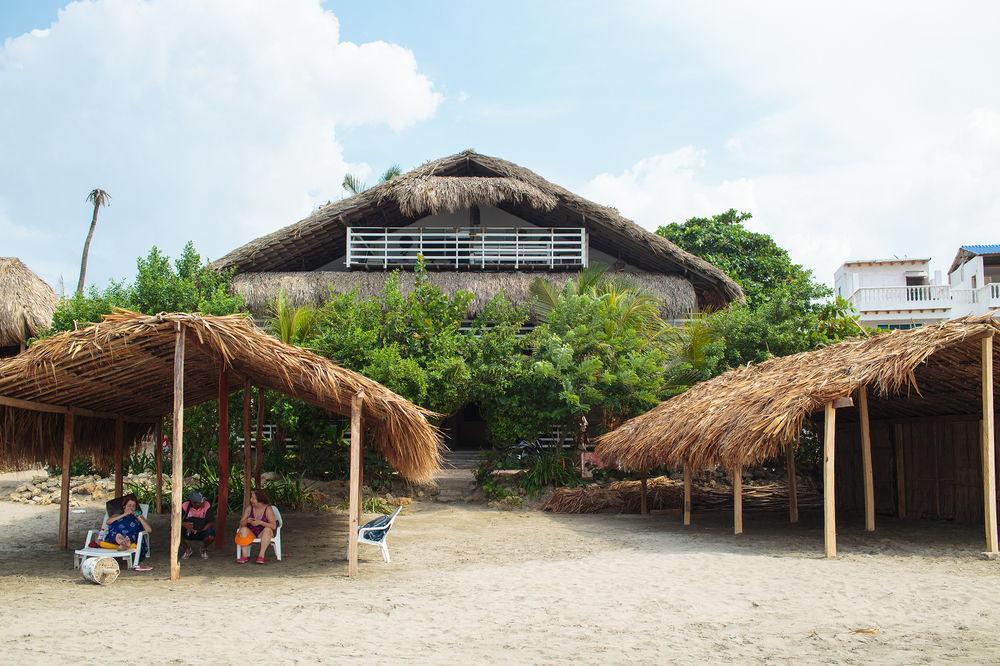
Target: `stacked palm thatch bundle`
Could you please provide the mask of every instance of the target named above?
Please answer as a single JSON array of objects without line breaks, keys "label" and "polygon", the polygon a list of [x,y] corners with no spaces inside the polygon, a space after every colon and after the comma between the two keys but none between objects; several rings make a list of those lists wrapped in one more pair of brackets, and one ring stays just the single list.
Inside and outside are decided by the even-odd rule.
[{"label": "stacked palm thatch bundle", "polygon": [[[640,481],[626,480],[612,483],[606,486],[596,485],[579,488],[559,488],[543,507],[546,511],[575,514],[590,513],[640,513],[642,501],[642,486]],[[760,511],[788,511],[788,489],[785,484],[768,483],[743,487],[743,500],[748,509]],[[649,479],[647,483],[647,502],[650,510],[683,510],[683,482],[662,476]],[[692,504],[699,510],[730,509],[732,505],[732,488],[727,486],[695,484],[692,488]],[[799,488],[798,503],[801,510],[822,507],[822,499],[817,493]]]},{"label": "stacked palm thatch bundle", "polygon": [[16,257],[0,257],[0,347],[23,347],[27,340],[51,325],[53,313],[57,303],[57,298],[50,286]]},{"label": "stacked palm thatch bundle", "polygon": [[[623,469],[638,471],[664,466],[679,469],[686,465],[693,471],[719,466],[729,470],[744,469],[783,454],[785,446],[796,445],[805,421],[834,400],[854,395],[864,386],[873,397],[873,411],[895,416],[976,413],[982,408],[979,376],[981,340],[1000,331],[1000,322],[988,315],[954,320],[938,325],[851,340],[814,351],[773,359],[754,366],[736,369],[699,384],[596,440],[597,453],[606,461],[613,461]],[[1000,345],[993,345],[994,364],[1000,354]]]}]

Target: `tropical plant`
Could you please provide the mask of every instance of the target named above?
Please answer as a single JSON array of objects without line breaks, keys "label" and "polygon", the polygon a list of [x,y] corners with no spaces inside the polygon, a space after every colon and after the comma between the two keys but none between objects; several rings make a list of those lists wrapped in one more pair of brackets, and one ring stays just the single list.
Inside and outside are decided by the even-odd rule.
[{"label": "tropical plant", "polygon": [[[342,183],[342,188],[352,195],[360,194],[370,187],[354,174],[349,173],[344,176]],[[379,178],[379,183],[385,183],[401,175],[401,170],[398,164],[394,164],[387,169]]]},{"label": "tropical plant", "polygon": [[97,222],[100,208],[105,206],[109,206],[111,198],[107,192],[98,188],[91,191],[87,197],[87,201],[93,203],[93,209],[92,218],[82,253],[81,266],[76,294],[78,296],[82,296],[84,288],[86,276],[90,245],[94,234]]},{"label": "tropical plant", "polygon": [[267,324],[268,328],[273,335],[283,342],[290,344],[301,344],[314,334],[317,321],[317,312],[315,308],[307,305],[293,307],[288,301],[284,290],[280,290],[276,299],[271,308],[271,316]]}]

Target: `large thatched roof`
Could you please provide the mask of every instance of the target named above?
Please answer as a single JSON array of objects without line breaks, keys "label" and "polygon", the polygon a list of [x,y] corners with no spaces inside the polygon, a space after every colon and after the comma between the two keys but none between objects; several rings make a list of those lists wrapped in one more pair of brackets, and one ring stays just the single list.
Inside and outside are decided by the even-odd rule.
[{"label": "large thatched roof", "polygon": [[29,338],[37,335],[39,331],[51,325],[53,313],[57,303],[57,298],[51,287],[16,257],[0,257],[0,347],[19,345]]},{"label": "large thatched roof", "polygon": [[[407,480],[428,481],[440,465],[440,435],[428,421],[430,413],[373,381],[306,350],[280,342],[254,326],[246,317],[237,315],[220,317],[176,313],[147,316],[119,310],[99,324],[43,339],[19,356],[0,362],[0,398],[80,409],[75,442],[76,451],[106,461],[111,453],[113,418],[119,416],[128,418],[130,439],[147,429],[143,424],[172,412],[172,369],[176,330],[182,327],[186,334],[185,381],[185,405],[189,406],[216,398],[220,366],[230,368],[230,389],[237,390],[244,381],[279,391],[343,416],[350,416],[352,396],[364,390],[363,412],[368,437]],[[8,406],[0,406],[0,465],[58,459],[62,440],[62,419],[57,415]]]},{"label": "large thatched roof", "polygon": [[[854,395],[863,386],[869,387],[871,419],[977,414],[981,411],[980,342],[983,336],[1000,332],[1000,322],[987,316],[955,320],[938,325],[853,340],[810,352],[775,359],[753,366],[736,369],[697,385],[596,440],[598,454],[608,460],[614,460],[625,469],[640,470],[665,465],[677,468],[686,463],[697,469],[718,465],[728,468],[749,466],[779,456],[786,445],[797,441],[804,422],[833,400]],[[1000,362],[1000,345],[994,345],[995,364]]]},{"label": "large thatched roof", "polygon": [[474,204],[495,206],[539,226],[586,227],[594,247],[643,270],[659,274],[677,274],[692,282],[701,306],[721,307],[742,297],[742,289],[721,270],[621,216],[615,209],[597,204],[548,181],[524,167],[470,150],[433,161],[355,196],[322,207],[308,218],[248,243],[215,262],[216,267],[232,269],[239,273],[313,271],[344,254],[347,226],[404,226],[428,214],[464,209]]},{"label": "large thatched roof", "polygon": [[[267,273],[249,273],[238,275],[233,280],[234,290],[242,296],[250,309],[259,316],[267,315],[278,292],[283,291],[291,305],[318,305],[328,299],[331,292],[348,293],[356,290],[361,297],[379,296],[391,272],[338,272],[316,271],[312,272]],[[462,289],[475,295],[470,308],[470,315],[477,315],[491,299],[502,291],[515,304],[529,304],[531,297],[528,285],[539,275],[521,272],[491,272],[487,273],[465,272],[428,272],[427,277],[430,282],[441,287],[445,293],[452,294]],[[640,273],[618,272],[613,275],[626,278],[647,292],[660,298],[665,318],[680,318],[688,316],[697,306],[694,290],[688,281],[678,276],[667,276],[644,272]],[[545,278],[561,287],[578,274],[566,272],[544,273]],[[414,273],[399,272],[400,287],[404,294],[413,290],[415,280]]]}]

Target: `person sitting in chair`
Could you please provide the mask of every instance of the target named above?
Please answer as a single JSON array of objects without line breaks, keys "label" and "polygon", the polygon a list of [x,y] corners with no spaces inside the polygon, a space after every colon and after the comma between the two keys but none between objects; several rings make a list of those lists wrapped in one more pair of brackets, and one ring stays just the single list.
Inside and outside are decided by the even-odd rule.
[{"label": "person sitting in chair", "polygon": [[[274,512],[265,493],[261,490],[253,490],[250,495],[250,505],[243,511],[238,532],[239,537],[246,537],[251,534],[256,538],[260,538],[260,550],[256,560],[256,564],[264,564],[266,550],[274,536],[277,524]],[[240,564],[247,564],[250,545],[244,547],[243,556],[237,560]]]},{"label": "person sitting in chair", "polygon": [[[100,545],[105,548],[113,548],[125,551],[130,550],[137,541],[139,533],[144,531],[148,534],[152,532],[150,525],[142,515],[137,499],[133,493],[108,502],[108,511],[107,532]],[[139,557],[141,561],[149,556],[149,541],[145,540]],[[150,571],[152,567],[141,564],[135,567],[135,571]]]},{"label": "person sitting in chair", "polygon": [[198,491],[194,491],[189,494],[188,501],[181,504],[181,512],[182,532],[181,537],[182,559],[187,559],[194,553],[188,542],[197,541],[201,543],[200,554],[201,559],[208,559],[208,547],[214,541],[216,533],[214,527],[214,514],[211,503],[207,501],[203,494]]}]

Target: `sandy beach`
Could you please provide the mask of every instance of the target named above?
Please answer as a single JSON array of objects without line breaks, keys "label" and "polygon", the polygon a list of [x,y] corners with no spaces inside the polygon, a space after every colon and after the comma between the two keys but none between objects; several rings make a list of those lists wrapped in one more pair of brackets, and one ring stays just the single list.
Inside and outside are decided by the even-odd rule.
[{"label": "sandy beach", "polygon": [[[286,516],[286,560],[261,566],[235,564],[230,555],[185,561],[180,583],[167,581],[165,516],[153,516],[154,572],[126,572],[107,588],[86,583],[72,566],[72,555],[54,548],[58,509],[0,503],[0,641],[7,663],[104,662],[128,645],[138,652],[121,659],[157,663],[317,663],[363,658],[378,663],[467,663],[482,660],[499,663],[823,662],[854,663],[986,662],[1000,659],[996,587],[1000,579],[1000,563],[979,560],[979,529],[945,523],[881,521],[879,533],[866,537],[857,521],[842,526],[840,559],[822,560],[819,517],[807,515],[799,526],[788,526],[775,515],[747,515],[745,536],[732,537],[725,513],[700,514],[687,530],[672,516],[563,516],[532,512],[500,512],[470,505],[417,503],[401,517],[391,536],[393,563],[383,565],[375,549],[364,549],[359,578],[346,578],[344,516],[325,513],[291,513]],[[95,504],[71,519],[71,542],[77,544],[100,515]]]}]

